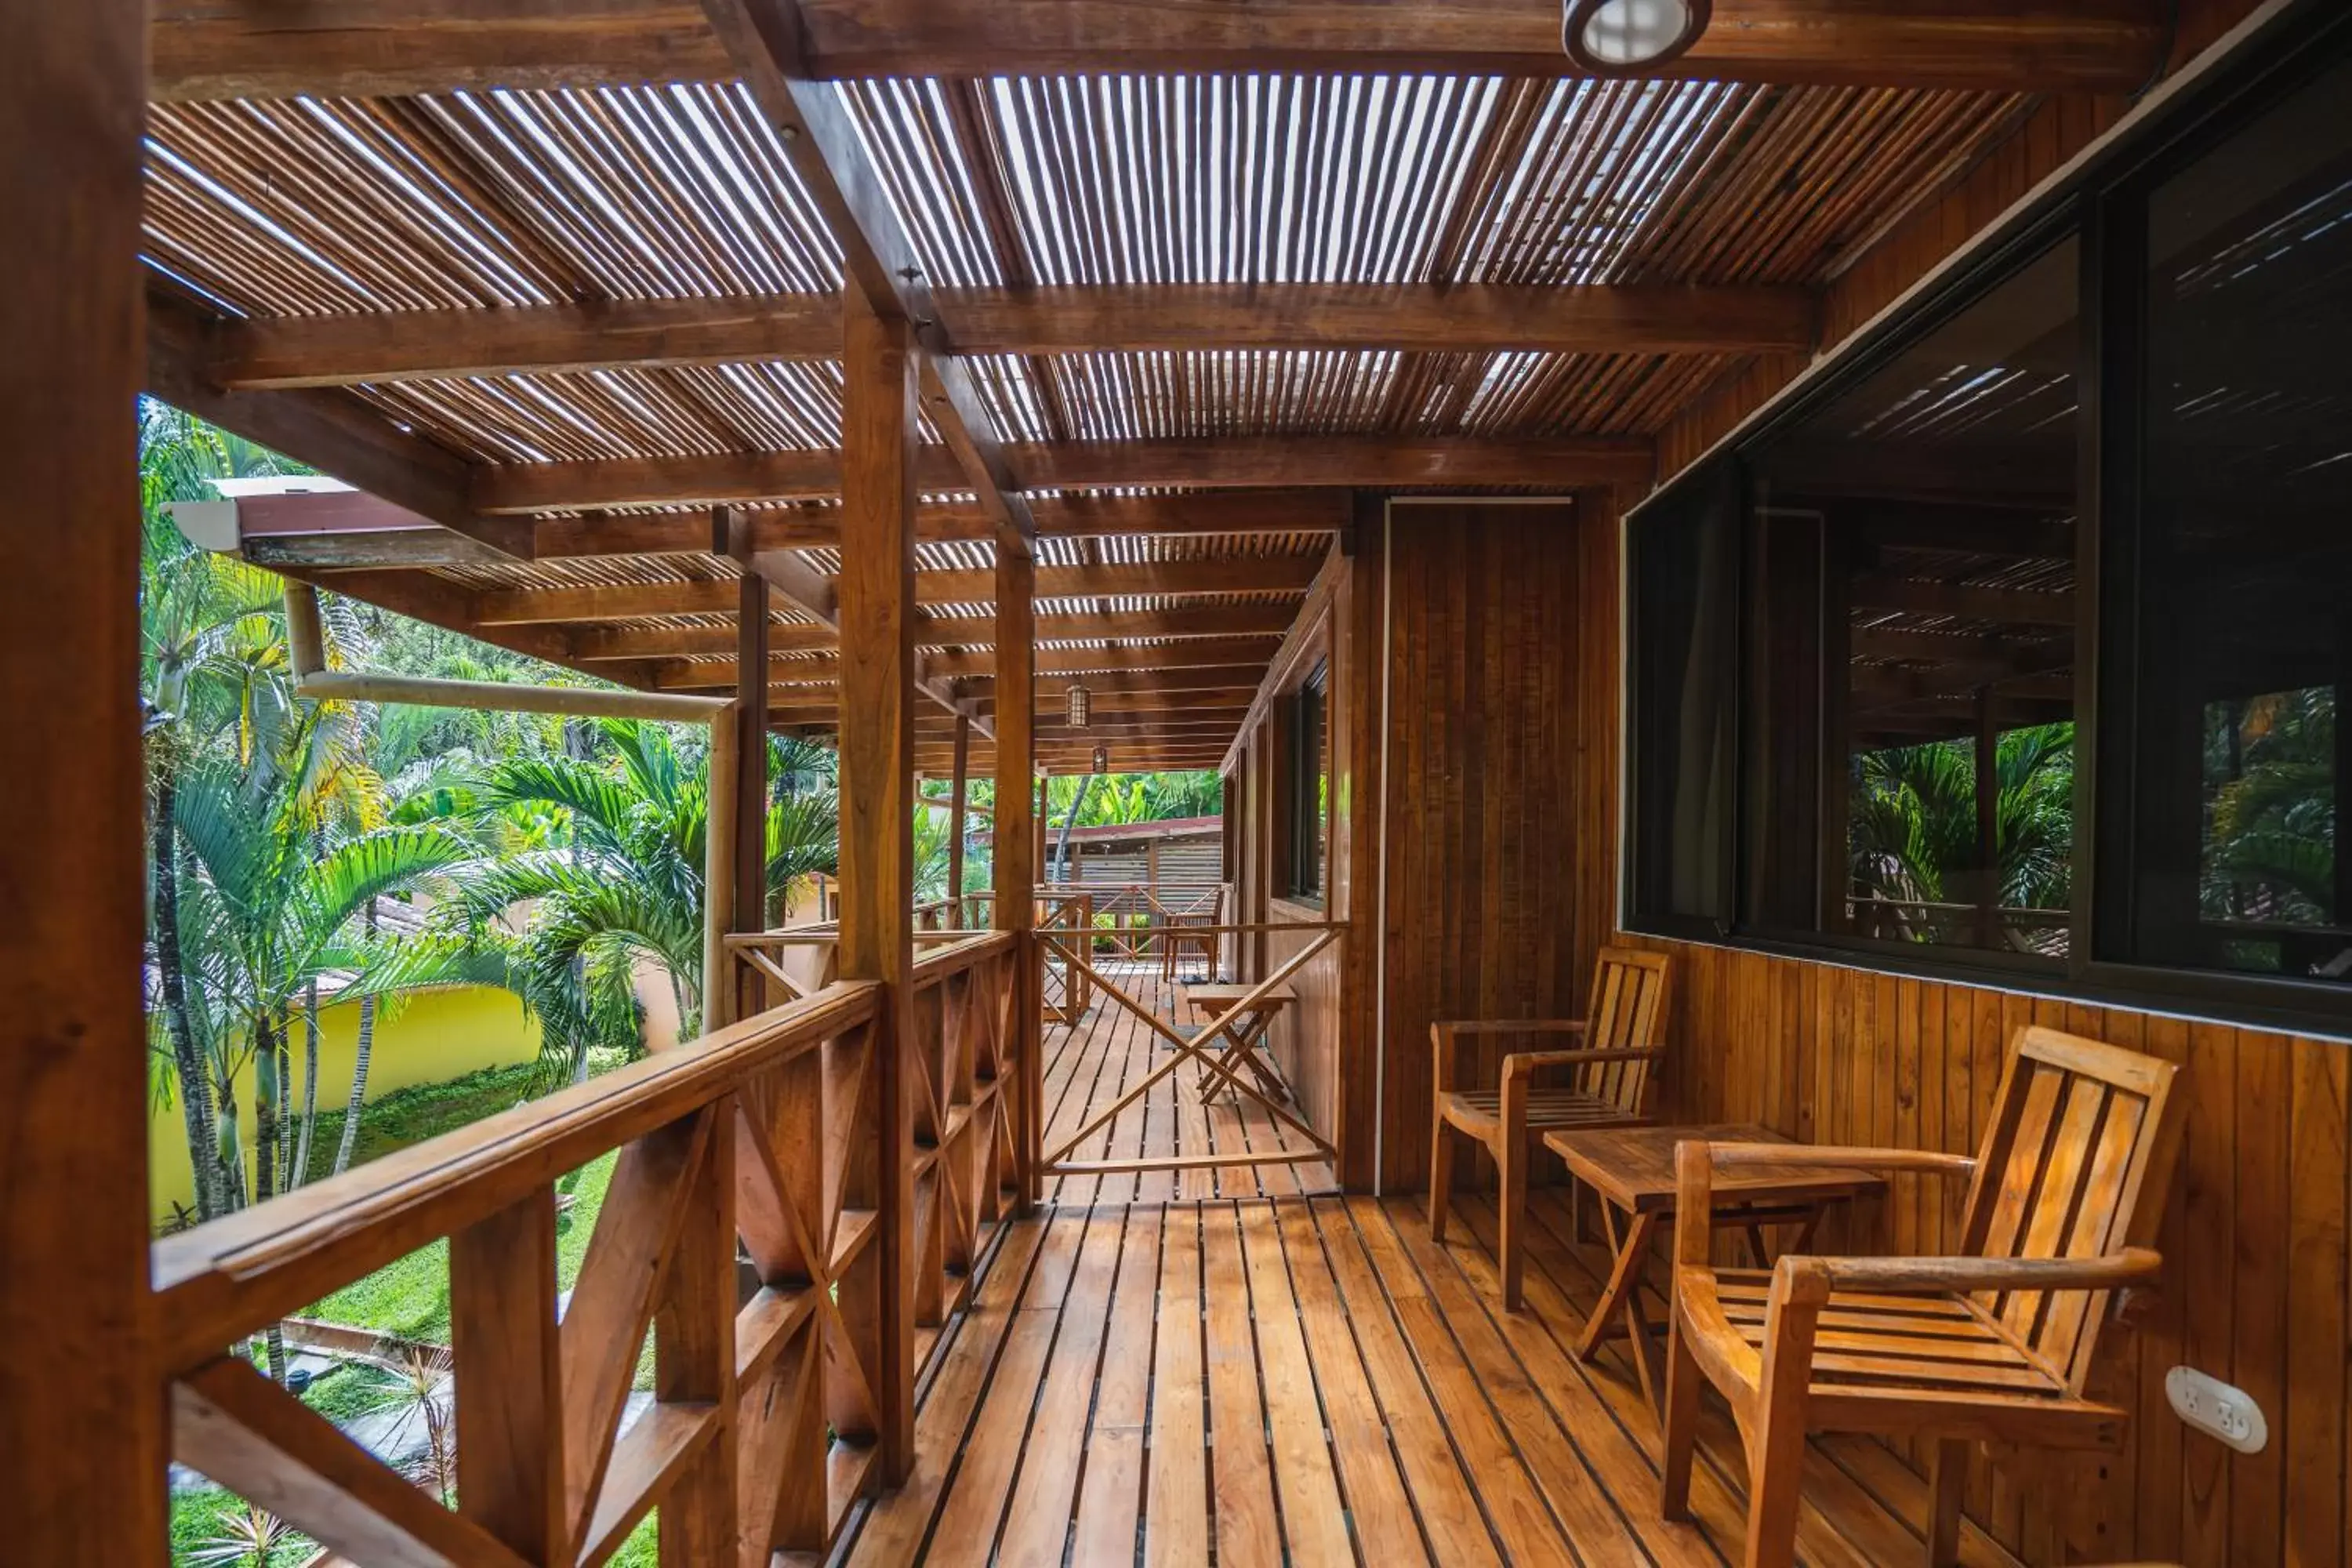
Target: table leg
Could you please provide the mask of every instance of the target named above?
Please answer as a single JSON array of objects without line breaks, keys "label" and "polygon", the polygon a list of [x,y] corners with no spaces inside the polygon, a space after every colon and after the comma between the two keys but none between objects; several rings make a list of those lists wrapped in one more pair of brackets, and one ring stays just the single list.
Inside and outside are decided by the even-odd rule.
[{"label": "table leg", "polygon": [[1579,1359],[1589,1363],[1596,1358],[1601,1343],[1617,1329],[1616,1318],[1638,1299],[1640,1278],[1657,1220],[1654,1213],[1633,1214],[1621,1237],[1614,1206],[1596,1196],[1613,1254],[1613,1267],[1602,1293],[1586,1321],[1574,1350]]}]

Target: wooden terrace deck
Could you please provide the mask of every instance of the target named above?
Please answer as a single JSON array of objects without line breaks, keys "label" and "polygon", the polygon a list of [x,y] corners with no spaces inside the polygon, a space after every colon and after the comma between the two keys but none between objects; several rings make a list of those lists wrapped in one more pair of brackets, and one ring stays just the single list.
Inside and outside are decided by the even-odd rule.
[{"label": "wooden terrace deck", "polygon": [[[920,1389],[916,1467],[908,1485],[853,1523],[835,1556],[850,1564],[946,1563],[1407,1563],[1721,1564],[1738,1558],[1745,1489],[1727,1420],[1711,1427],[1695,1491],[1698,1523],[1671,1526],[1656,1519],[1655,1425],[1619,1348],[1588,1369],[1568,1351],[1602,1283],[1603,1253],[1570,1241],[1567,1208],[1556,1192],[1537,1194],[1526,1313],[1508,1316],[1497,1305],[1492,1206],[1466,1200],[1451,1242],[1433,1245],[1418,1198],[1342,1197],[1318,1164],[1062,1179],[1037,1215],[1011,1224]],[[1848,1568],[1916,1560],[1925,1489],[1885,1448],[1854,1438],[1816,1447],[1800,1548],[1803,1563]],[[1077,1026],[1046,1030],[1048,1105],[1066,1127],[1148,1068],[1152,1042],[1124,1011],[1100,1000]],[[1273,1138],[1270,1125],[1222,1106],[1203,1117],[1173,1089],[1188,1068],[1115,1127],[1104,1154]],[[1966,1561],[1990,1568],[2012,1561],[1970,1526]],[[1153,969],[1138,995],[1163,1008],[1174,1001]]]}]

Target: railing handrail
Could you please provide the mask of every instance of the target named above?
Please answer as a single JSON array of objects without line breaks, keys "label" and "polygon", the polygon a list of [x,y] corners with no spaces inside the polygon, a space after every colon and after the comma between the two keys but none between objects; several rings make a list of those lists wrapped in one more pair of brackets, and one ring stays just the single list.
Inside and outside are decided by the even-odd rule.
[{"label": "railing handrail", "polygon": [[167,1371],[176,1375],[204,1364],[228,1345],[427,1244],[494,1214],[537,1188],[720,1097],[751,1075],[776,1066],[874,1017],[882,986],[873,982],[844,982],[670,1049],[153,1244],[150,1258]]}]

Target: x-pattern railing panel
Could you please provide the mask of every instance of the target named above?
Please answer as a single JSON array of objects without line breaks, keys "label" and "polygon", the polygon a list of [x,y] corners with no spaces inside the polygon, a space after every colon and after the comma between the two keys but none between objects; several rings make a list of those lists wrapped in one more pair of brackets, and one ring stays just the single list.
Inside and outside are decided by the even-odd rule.
[{"label": "x-pattern railing panel", "polygon": [[[915,973],[917,1038],[885,1039],[877,984],[835,984],[657,1057],[157,1247],[156,1277],[172,1321],[176,1456],[356,1563],[565,1566],[602,1563],[658,1506],[666,1561],[764,1563],[773,1551],[823,1552],[868,1481],[881,1433],[883,1161],[924,1160],[929,1174],[910,1225],[929,1264],[914,1283],[920,1319],[934,1324],[961,1307],[991,1226],[1012,1212],[1024,1168],[1018,1147],[1020,938],[981,931],[928,950]],[[458,1506],[446,1506],[223,1347],[433,1238],[449,1237]],[[554,1178],[612,1150],[619,1151],[574,1290],[558,1316]],[[917,1149],[884,1151],[877,1086],[883,1049],[903,1051],[923,1133]],[[654,1401],[623,1426],[647,1335],[655,1345]],[[738,973],[781,983],[774,949],[741,944]]]}]

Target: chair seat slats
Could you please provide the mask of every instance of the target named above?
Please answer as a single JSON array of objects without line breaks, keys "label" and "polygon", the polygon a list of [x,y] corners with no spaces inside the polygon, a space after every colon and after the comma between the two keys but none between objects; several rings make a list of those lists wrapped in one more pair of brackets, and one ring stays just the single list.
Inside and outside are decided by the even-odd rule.
[{"label": "chair seat slats", "polygon": [[[1529,1131],[1572,1127],[1643,1124],[1648,1118],[1632,1114],[1614,1102],[1575,1090],[1542,1089],[1531,1091],[1527,1100],[1527,1127]],[[1493,1124],[1500,1119],[1500,1093],[1496,1090],[1466,1090],[1447,1095],[1444,1109],[1446,1119],[1458,1124]]]}]

